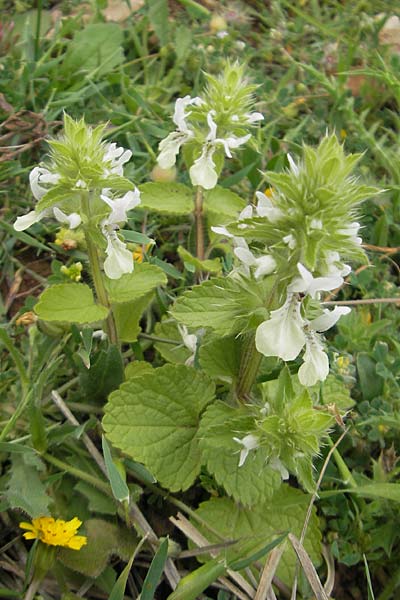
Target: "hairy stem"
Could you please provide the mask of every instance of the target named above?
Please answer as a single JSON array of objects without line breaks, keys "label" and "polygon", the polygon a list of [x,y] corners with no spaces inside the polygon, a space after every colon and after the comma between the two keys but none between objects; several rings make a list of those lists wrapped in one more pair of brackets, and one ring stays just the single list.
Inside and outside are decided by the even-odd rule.
[{"label": "hairy stem", "polygon": [[194,215],[195,213],[196,231],[196,255],[199,260],[204,260],[205,251],[204,246],[204,234],[203,211],[203,188],[200,186],[198,186],[196,191],[195,204],[195,208]]},{"label": "hairy stem", "polygon": [[236,397],[241,402],[245,402],[247,399],[258,372],[262,358],[262,355],[256,350],[255,343],[255,334],[250,333],[245,340],[242,355],[238,379],[236,389]]}]

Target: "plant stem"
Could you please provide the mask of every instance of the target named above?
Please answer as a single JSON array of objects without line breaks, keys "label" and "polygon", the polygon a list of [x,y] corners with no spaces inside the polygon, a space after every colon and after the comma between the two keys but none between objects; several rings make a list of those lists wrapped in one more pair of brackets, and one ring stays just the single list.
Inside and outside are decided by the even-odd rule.
[{"label": "plant stem", "polygon": [[199,260],[204,260],[204,236],[203,213],[203,189],[201,186],[197,186],[195,201],[195,212],[194,210],[196,225],[196,255]]},{"label": "plant stem", "polygon": [[247,338],[244,343],[238,379],[236,389],[236,397],[241,402],[245,402],[257,375],[262,358],[262,355],[256,350],[255,343],[255,334],[251,333],[247,334]]},{"label": "plant stem", "polygon": [[109,484],[90,474],[77,468],[72,466],[65,462],[47,453],[42,455],[43,459],[57,467],[61,470],[71,474],[80,479],[87,482],[108,495],[108,496],[113,497],[110,486]]},{"label": "plant stem", "polygon": [[[85,238],[90,265],[91,272],[96,293],[97,298],[101,304],[109,310],[109,313],[106,319],[106,331],[112,344],[118,345],[118,338],[117,331],[106,289],[104,284],[103,275],[101,270],[99,254],[96,246],[91,239],[89,233],[85,230]],[[82,207],[89,220],[90,218],[90,213],[89,198],[86,196],[82,196]]]},{"label": "plant stem", "polygon": [[14,413],[11,417],[8,422],[5,426],[0,435],[0,442],[3,442],[6,438],[8,434],[12,429],[18,419],[24,411],[28,404],[31,398],[32,390],[29,390],[23,397],[20,403]]},{"label": "plant stem", "polygon": [[35,35],[34,56],[36,61],[37,61],[39,56],[40,36],[41,23],[42,11],[42,0],[38,0],[37,5],[37,9],[36,30]]}]

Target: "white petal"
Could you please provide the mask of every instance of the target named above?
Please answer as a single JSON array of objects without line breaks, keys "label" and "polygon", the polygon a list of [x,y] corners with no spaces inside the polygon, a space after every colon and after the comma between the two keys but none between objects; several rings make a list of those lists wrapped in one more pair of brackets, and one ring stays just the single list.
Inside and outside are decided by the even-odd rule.
[{"label": "white petal", "polygon": [[300,172],[299,168],[294,161],[291,155],[288,152],[287,157],[292,173],[296,176],[298,176]]},{"label": "white petal", "polygon": [[287,480],[289,477],[289,473],[285,466],[284,465],[278,457],[273,457],[269,462],[269,466],[280,473],[282,480]]},{"label": "white petal", "polygon": [[208,112],[207,117],[207,122],[210,130],[208,135],[206,139],[209,141],[215,141],[216,139],[217,124],[215,122],[212,117],[216,114],[214,110],[212,110]]},{"label": "white petal", "polygon": [[321,332],[327,331],[329,329],[334,326],[341,316],[345,315],[351,312],[350,307],[342,306],[337,306],[331,311],[328,309],[324,309],[324,313],[320,316],[310,322],[310,326],[313,330]]},{"label": "white petal", "polygon": [[276,262],[271,255],[265,255],[256,259],[256,263],[257,267],[254,273],[255,278],[257,279],[265,275],[271,274],[275,270],[276,266]]},{"label": "white petal", "polygon": [[215,233],[222,236],[229,238],[233,238],[234,237],[225,227],[219,226],[211,226],[211,230]]},{"label": "white petal", "polygon": [[39,213],[33,210],[22,216],[18,216],[13,226],[16,231],[23,231],[28,228],[33,224],[39,221],[45,216],[43,212]]},{"label": "white petal", "polygon": [[259,440],[256,436],[252,434],[247,435],[241,439],[233,436],[233,440],[243,446],[243,448],[240,453],[239,466],[240,468],[244,464],[250,451],[258,448],[259,444]]},{"label": "white petal", "polygon": [[31,189],[35,199],[39,200],[48,192],[48,188],[42,186],[41,183],[49,183],[53,184],[57,183],[60,177],[58,174],[52,173],[47,169],[40,167],[35,167],[30,173],[29,178]]},{"label": "white petal", "polygon": [[164,139],[159,143],[159,149],[160,153],[158,156],[157,161],[160,167],[164,169],[169,169],[174,165],[181,146],[192,136],[191,132],[187,133],[179,132],[172,132]]},{"label": "white petal", "polygon": [[266,356],[277,356],[286,361],[293,360],[297,357],[304,345],[306,340],[303,328],[304,322],[300,314],[300,304],[295,297],[289,295],[287,300],[281,308],[271,312],[270,319],[262,323],[256,330],[255,344],[258,351]]},{"label": "white petal", "polygon": [[218,180],[218,176],[215,168],[215,164],[212,158],[214,149],[206,146],[203,151],[200,157],[194,162],[189,171],[192,184],[201,186],[205,189],[213,189],[216,185]]},{"label": "white petal", "polygon": [[308,293],[313,299],[319,291],[329,291],[340,287],[343,283],[343,279],[339,274],[334,274],[324,277],[320,277],[314,278],[310,272],[299,262],[297,266],[300,273],[300,277],[295,278],[288,287],[288,291],[291,292]]},{"label": "white petal", "polygon": [[175,107],[173,119],[174,123],[177,125],[178,131],[188,133],[189,131],[188,127],[186,123],[186,118],[191,114],[190,112],[186,113],[186,108],[191,105],[199,106],[203,101],[198,97],[192,98],[188,95],[182,98],[178,98],[175,103]]},{"label": "white petal", "polygon": [[329,373],[329,362],[327,354],[325,353],[321,344],[316,338],[316,336],[308,336],[306,344],[306,350],[303,359],[304,361],[298,372],[298,377],[301,384],[308,387],[313,385],[319,381],[324,381]]},{"label": "white petal", "polygon": [[103,158],[103,162],[107,163],[110,162],[111,164],[110,170],[106,169],[106,175],[108,172],[122,176],[123,174],[123,164],[130,160],[132,152],[116,145],[116,143],[110,143],[105,146],[105,152]]},{"label": "white petal", "polygon": [[251,205],[247,205],[241,212],[238,217],[238,220],[243,220],[251,218],[253,215],[253,208]]},{"label": "white petal", "polygon": [[256,210],[258,217],[266,217],[269,221],[274,222],[278,220],[283,216],[283,212],[278,208],[275,207],[267,196],[261,192],[256,192],[256,196],[258,200]]},{"label": "white petal", "polygon": [[140,192],[136,187],[134,191],[129,191],[123,196],[119,198],[111,199],[107,196],[101,193],[101,199],[112,209],[110,214],[107,219],[107,223],[112,224],[121,223],[127,221],[127,211],[132,209],[140,204]]},{"label": "white petal", "polygon": [[104,221],[102,223],[102,230],[107,240],[107,246],[106,251],[107,257],[104,262],[104,270],[107,276],[111,279],[119,279],[123,274],[132,272],[134,267],[133,256],[126,246],[118,237],[114,230]]},{"label": "white petal", "polygon": [[256,262],[256,258],[255,257],[249,249],[245,247],[237,247],[239,248],[235,248],[234,253],[241,262],[248,266],[253,266],[257,264]]},{"label": "white petal", "polygon": [[68,225],[69,229],[74,229],[80,225],[81,221],[80,215],[76,213],[72,213],[68,215],[66,214],[57,207],[53,207],[53,212],[54,216],[58,222]]},{"label": "white petal", "polygon": [[194,334],[189,334],[186,326],[178,324],[178,329],[181,336],[184,344],[186,348],[190,350],[193,354],[196,352],[197,346],[197,336]]},{"label": "white petal", "polygon": [[249,123],[253,123],[262,120],[264,120],[264,116],[261,113],[257,112],[253,112],[255,113],[246,114],[247,122]]}]

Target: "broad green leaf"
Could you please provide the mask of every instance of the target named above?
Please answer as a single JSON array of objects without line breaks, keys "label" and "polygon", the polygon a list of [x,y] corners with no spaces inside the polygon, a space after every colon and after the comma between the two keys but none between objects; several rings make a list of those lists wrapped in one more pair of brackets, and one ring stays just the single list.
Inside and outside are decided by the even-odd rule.
[{"label": "broad green leaf", "polygon": [[166,365],[153,371],[131,379],[121,385],[119,389],[112,393],[106,406],[103,426],[109,440],[126,454],[135,460],[143,463],[162,485],[173,491],[185,490],[193,483],[200,470],[201,458],[197,434],[200,416],[205,407],[214,400],[214,384],[205,376],[192,368],[181,365]]},{"label": "broad green leaf", "polygon": [[248,506],[262,503],[266,498],[271,497],[274,492],[281,484],[281,477],[279,473],[273,470],[266,464],[267,458],[266,451],[262,448],[250,452],[244,464],[239,468],[239,457],[242,446],[232,438],[243,438],[254,425],[254,421],[247,412],[229,406],[223,402],[217,401],[207,408],[201,420],[199,429],[200,447],[202,451],[202,460],[219,485],[223,486],[227,493],[237,500]]},{"label": "broad green leaf", "polygon": [[117,328],[119,339],[126,342],[133,342],[137,340],[137,337],[141,330],[139,323],[143,313],[150,303],[153,296],[153,292],[151,292],[146,295],[138,299],[131,302],[113,304],[113,313]]},{"label": "broad green leaf", "polygon": [[149,182],[139,186],[141,197],[141,202],[140,207],[163,214],[182,215],[188,215],[194,211],[193,191],[185,185],[178,183],[157,183]]},{"label": "broad green leaf", "polygon": [[123,52],[122,47],[123,37],[123,33],[120,27],[114,23],[97,23],[88,25],[82,30],[77,32],[69,45],[63,62],[60,69],[60,74],[68,79],[71,77],[71,73],[78,75],[79,73],[95,71],[97,80],[104,75],[112,70],[123,61]]},{"label": "broad green leaf", "polygon": [[40,477],[38,469],[43,471],[43,465],[36,455],[35,456],[26,453],[22,454],[13,454],[12,463],[11,475],[6,487],[5,496],[11,507],[20,509],[27,513],[32,519],[49,513],[49,504],[51,499],[46,493],[46,488]]},{"label": "broad green leaf", "polygon": [[150,363],[143,361],[134,361],[127,364],[124,371],[125,379],[130,379],[138,376],[148,372],[150,373],[154,370]]},{"label": "broad green leaf", "polygon": [[241,338],[233,336],[227,337],[218,337],[213,335],[207,337],[200,346],[199,353],[199,361],[201,366],[210,377],[220,379],[230,383],[237,378],[239,372],[242,346]]},{"label": "broad green leaf", "polygon": [[136,264],[133,272],[124,275],[117,280],[107,279],[106,285],[111,303],[126,303],[141,298],[158,286],[167,283],[167,278],[161,269],[153,265],[146,263]]},{"label": "broad green leaf", "polygon": [[92,362],[90,369],[82,369],[79,376],[80,380],[80,386],[84,395],[86,395],[93,402],[104,402],[109,394],[118,387],[123,380],[123,365],[121,355],[118,348],[111,344],[107,349],[100,350]]},{"label": "broad green leaf", "polygon": [[114,463],[112,457],[110,449],[106,439],[104,435],[102,437],[102,449],[108,477],[114,497],[120,502],[129,501],[129,490],[125,480],[122,478],[121,474]]},{"label": "broad green leaf", "polygon": [[195,272],[209,272],[213,274],[220,274],[222,270],[222,266],[220,258],[200,260],[192,255],[184,248],[180,246],[178,249],[178,253],[183,262],[188,270]]},{"label": "broad green leaf", "polygon": [[346,410],[352,407],[356,403],[351,397],[349,388],[341,381],[331,374],[327,378],[322,384],[321,400],[324,405],[335,404],[338,409]]},{"label": "broad green leaf", "polygon": [[61,284],[52,286],[44,291],[39,298],[39,302],[35,305],[34,309],[39,318],[45,321],[55,321],[73,323],[91,323],[103,320],[107,317],[109,310],[105,307],[95,303],[92,291],[86,284],[74,283],[69,284]]},{"label": "broad green leaf", "polygon": [[74,570],[87,576],[97,578],[105,569],[112,555],[117,555],[123,560],[127,560],[133,553],[137,545],[138,541],[134,530],[100,519],[91,519],[84,522],[84,533],[87,537],[87,545],[83,546],[79,552],[66,548],[60,548],[59,557],[62,563],[69,568]]},{"label": "broad green leaf", "polygon": [[[276,492],[272,499],[248,509],[228,498],[214,498],[201,504],[195,513],[218,533],[226,539],[240,541],[226,550],[226,559],[229,564],[242,558],[244,554],[252,554],[263,548],[268,543],[284,532],[291,532],[300,537],[310,498],[299,490],[283,484],[278,492]],[[321,547],[321,535],[315,511],[314,509],[309,524],[304,546],[314,563],[319,564]],[[288,545],[283,554],[276,574],[287,584],[292,584],[296,563],[296,559],[293,549]],[[210,543],[220,543],[221,539],[216,536],[207,528],[199,527],[198,522],[193,521],[206,537]]]},{"label": "broad green leaf", "polygon": [[143,584],[140,596],[140,600],[153,600],[156,589],[161,580],[164,566],[168,556],[168,537],[161,542],[161,543],[153,559]]},{"label": "broad green leaf", "polygon": [[247,201],[228,189],[218,186],[205,194],[204,201],[204,206],[208,216],[211,212],[214,220],[214,216],[217,217],[218,224],[224,224],[227,222],[237,219],[239,213],[246,207]]},{"label": "broad green leaf", "polygon": [[227,335],[235,333],[241,333],[258,325],[267,318],[267,312],[264,305],[267,294],[267,286],[271,283],[267,280],[259,282],[243,278],[226,277],[213,279],[205,282],[184,293],[176,302],[170,313],[179,321],[189,327],[197,328],[202,327],[209,327],[222,335]]}]

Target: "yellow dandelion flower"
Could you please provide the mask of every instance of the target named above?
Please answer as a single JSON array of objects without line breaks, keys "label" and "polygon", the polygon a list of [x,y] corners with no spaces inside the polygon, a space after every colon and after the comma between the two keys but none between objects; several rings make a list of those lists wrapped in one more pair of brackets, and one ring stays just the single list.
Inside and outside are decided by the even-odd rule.
[{"label": "yellow dandelion flower", "polygon": [[76,550],[80,550],[82,546],[87,544],[87,537],[76,535],[77,531],[82,523],[76,516],[71,521],[65,521],[61,519],[56,520],[51,517],[43,516],[33,519],[31,523],[27,522],[21,522],[18,526],[22,529],[27,530],[23,535],[25,539],[38,539],[44,543],[53,546],[61,546]]}]

